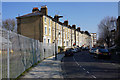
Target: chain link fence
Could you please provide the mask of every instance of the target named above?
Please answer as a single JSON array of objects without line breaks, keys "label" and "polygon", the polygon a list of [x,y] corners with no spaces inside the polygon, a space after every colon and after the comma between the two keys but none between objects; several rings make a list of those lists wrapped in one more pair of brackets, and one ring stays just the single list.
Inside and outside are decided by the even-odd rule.
[{"label": "chain link fence", "polygon": [[[2,43],[1,45],[2,41],[2,38],[0,37],[0,79],[2,79],[2,50],[1,52],[2,48]],[[0,36],[3,36],[2,35],[2,29],[0,27]],[[1,25],[0,24],[0,26],[1,26]]]},{"label": "chain link fence", "polygon": [[15,78],[17,77],[27,69],[31,67],[33,65],[37,63],[37,62],[42,60],[50,56],[53,56],[55,52],[54,44],[47,44],[40,42],[37,40],[32,39],[15,33],[10,31],[4,30],[2,30],[4,29],[0,30],[0,32],[2,31],[2,37],[1,35],[2,41],[2,43],[1,42],[0,44],[2,44],[2,49],[1,48],[2,56],[2,76],[0,77],[5,78]]}]

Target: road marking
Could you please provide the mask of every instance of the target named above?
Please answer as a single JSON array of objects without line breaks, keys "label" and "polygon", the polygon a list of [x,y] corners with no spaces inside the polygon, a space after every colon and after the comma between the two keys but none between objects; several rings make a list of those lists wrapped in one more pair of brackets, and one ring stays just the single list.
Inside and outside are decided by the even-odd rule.
[{"label": "road marking", "polygon": [[115,65],[113,62],[112,65]]},{"label": "road marking", "polygon": [[85,70],[85,68],[82,69]]},{"label": "road marking", "polygon": [[89,71],[86,72],[89,73]]},{"label": "road marking", "polygon": [[93,75],[92,76],[93,78],[97,78]]},{"label": "road marking", "polygon": [[79,66],[79,63],[75,60],[74,56],[73,58],[74,60],[77,65]]}]

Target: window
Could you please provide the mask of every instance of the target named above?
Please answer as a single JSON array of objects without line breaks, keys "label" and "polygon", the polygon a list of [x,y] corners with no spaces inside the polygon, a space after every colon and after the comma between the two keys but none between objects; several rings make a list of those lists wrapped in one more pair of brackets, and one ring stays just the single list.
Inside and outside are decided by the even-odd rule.
[{"label": "window", "polygon": [[50,18],[49,20],[49,27],[50,25]]},{"label": "window", "polygon": [[68,34],[68,39],[69,37],[69,32]]},{"label": "window", "polygon": [[50,39],[48,39],[48,43],[50,43]]},{"label": "window", "polygon": [[45,22],[47,22],[46,15],[45,17]]},{"label": "window", "polygon": [[45,33],[47,36],[47,27],[45,27]]},{"label": "window", "polygon": [[49,28],[49,35],[51,35],[51,28]]},{"label": "window", "polygon": [[66,43],[67,47],[68,45],[68,40]]}]

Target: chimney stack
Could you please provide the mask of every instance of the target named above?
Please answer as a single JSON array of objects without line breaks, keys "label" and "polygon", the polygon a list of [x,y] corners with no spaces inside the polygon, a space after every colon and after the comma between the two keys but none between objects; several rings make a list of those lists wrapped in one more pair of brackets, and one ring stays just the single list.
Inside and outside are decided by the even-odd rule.
[{"label": "chimney stack", "polygon": [[64,16],[55,15],[54,17],[55,21],[59,22],[59,18],[62,18]]},{"label": "chimney stack", "polygon": [[76,25],[72,25],[72,28],[76,29]]},{"label": "chimney stack", "polygon": [[68,26],[68,20],[66,20],[65,22],[64,20],[64,25],[67,26]]},{"label": "chimney stack", "polygon": [[33,14],[35,12],[39,12],[39,11],[38,7],[34,7],[32,10]]},{"label": "chimney stack", "polygon": [[46,4],[45,6],[41,6],[41,13],[44,15],[48,15],[48,12]]},{"label": "chimney stack", "polygon": [[54,18],[58,23],[59,20],[58,15],[55,15]]},{"label": "chimney stack", "polygon": [[77,30],[80,31],[80,27],[78,27]]}]

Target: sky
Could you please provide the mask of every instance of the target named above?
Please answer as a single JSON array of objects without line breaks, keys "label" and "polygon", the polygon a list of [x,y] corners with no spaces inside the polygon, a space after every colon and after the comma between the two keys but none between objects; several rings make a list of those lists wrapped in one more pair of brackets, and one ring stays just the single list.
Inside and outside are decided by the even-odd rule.
[{"label": "sky", "polygon": [[120,0],[2,0],[2,2],[118,2]]},{"label": "sky", "polygon": [[34,7],[38,7],[39,8],[44,5],[47,5],[48,11],[48,15],[52,16],[52,17],[56,14],[61,15],[64,17],[59,20],[62,22],[65,20],[68,20],[70,26],[71,25],[76,24],[76,26],[81,28],[81,30],[85,31],[89,31],[91,33],[95,32],[96,34],[98,31],[98,25],[102,19],[106,17],[107,16],[113,16],[117,18],[118,14],[118,2],[2,2],[2,19],[4,20],[10,18],[14,18],[18,16],[18,15],[23,16],[21,15],[27,14],[32,12],[32,8]]}]

